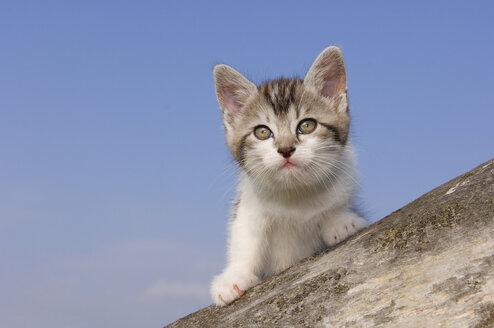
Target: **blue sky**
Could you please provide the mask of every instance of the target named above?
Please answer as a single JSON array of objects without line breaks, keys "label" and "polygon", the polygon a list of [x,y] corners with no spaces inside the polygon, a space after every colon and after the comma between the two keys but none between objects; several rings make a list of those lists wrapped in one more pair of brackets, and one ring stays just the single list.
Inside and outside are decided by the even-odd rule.
[{"label": "blue sky", "polygon": [[236,169],[226,147],[211,72],[215,64],[228,63],[257,83],[282,75],[302,77],[319,52],[330,45],[340,45],[346,58],[352,119],[352,136],[359,155],[360,199],[371,221],[378,220],[433,188],[493,157],[494,5],[488,1],[362,1],[206,2],[176,1],[3,1],[0,5],[0,327],[159,327],[211,303],[207,291],[210,278],[221,270],[224,260],[228,206],[235,188]]}]

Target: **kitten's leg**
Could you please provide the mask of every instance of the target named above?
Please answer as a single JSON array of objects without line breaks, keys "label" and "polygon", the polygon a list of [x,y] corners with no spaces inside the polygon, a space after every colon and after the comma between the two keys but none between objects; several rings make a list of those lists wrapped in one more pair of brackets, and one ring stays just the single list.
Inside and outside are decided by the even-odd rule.
[{"label": "kitten's leg", "polygon": [[321,224],[321,228],[322,236],[324,241],[327,246],[331,246],[336,244],[344,240],[358,231],[362,229],[367,226],[367,221],[354,212],[348,209],[347,209],[336,212],[330,215],[326,218],[324,218]]},{"label": "kitten's leg", "polygon": [[219,306],[227,305],[243,295],[245,291],[259,282],[263,264],[264,257],[263,250],[266,249],[265,240],[264,222],[252,216],[252,209],[248,215],[244,209],[239,208],[237,212],[237,216],[231,223],[231,232],[228,256],[228,262],[227,266],[222,273],[213,279],[211,287],[211,293],[214,303]]}]

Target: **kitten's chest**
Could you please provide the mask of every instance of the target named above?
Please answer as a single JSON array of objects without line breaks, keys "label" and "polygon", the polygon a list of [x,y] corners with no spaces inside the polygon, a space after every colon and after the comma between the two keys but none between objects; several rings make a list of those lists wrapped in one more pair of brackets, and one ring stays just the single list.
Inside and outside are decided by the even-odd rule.
[{"label": "kitten's chest", "polygon": [[268,251],[265,271],[265,275],[269,276],[280,272],[294,264],[320,250],[324,247],[317,222],[304,222],[296,223],[292,222],[288,223],[282,219],[273,223],[266,235],[267,247]]}]

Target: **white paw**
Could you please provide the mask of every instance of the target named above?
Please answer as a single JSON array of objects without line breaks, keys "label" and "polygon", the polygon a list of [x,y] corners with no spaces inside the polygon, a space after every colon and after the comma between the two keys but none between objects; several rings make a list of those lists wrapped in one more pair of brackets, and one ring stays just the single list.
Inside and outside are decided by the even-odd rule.
[{"label": "white paw", "polygon": [[238,270],[227,270],[221,274],[217,276],[213,279],[210,291],[214,303],[219,306],[223,306],[228,305],[238,298],[244,295],[245,291],[259,282],[259,278],[252,274],[247,274],[243,273]]},{"label": "white paw", "polygon": [[328,246],[332,246],[344,240],[358,231],[362,229],[367,226],[367,221],[356,214],[356,213],[348,211],[340,214],[336,217],[331,219],[324,222],[322,226],[322,234],[324,241]]}]

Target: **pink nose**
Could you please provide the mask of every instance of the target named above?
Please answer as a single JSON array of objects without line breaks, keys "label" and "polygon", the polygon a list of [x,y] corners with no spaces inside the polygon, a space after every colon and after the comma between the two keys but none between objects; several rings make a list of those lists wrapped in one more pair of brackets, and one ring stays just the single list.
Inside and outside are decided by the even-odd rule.
[{"label": "pink nose", "polygon": [[283,147],[278,149],[278,153],[280,153],[284,158],[288,158],[293,154],[296,149],[295,147]]}]

